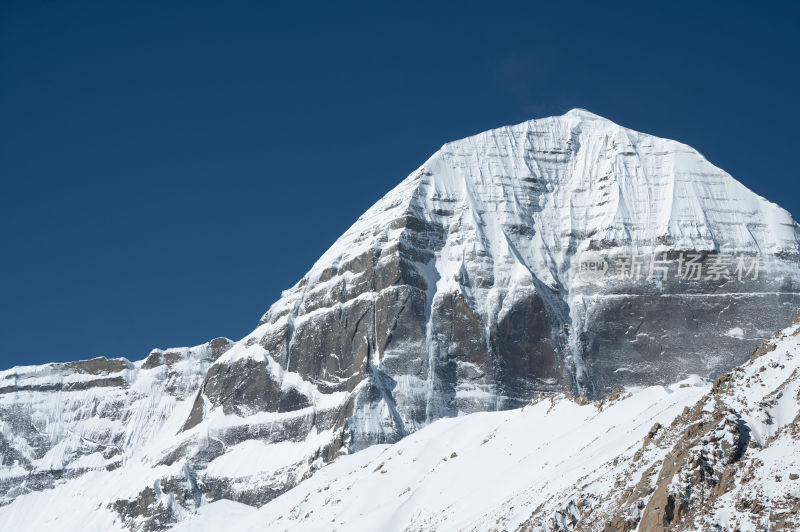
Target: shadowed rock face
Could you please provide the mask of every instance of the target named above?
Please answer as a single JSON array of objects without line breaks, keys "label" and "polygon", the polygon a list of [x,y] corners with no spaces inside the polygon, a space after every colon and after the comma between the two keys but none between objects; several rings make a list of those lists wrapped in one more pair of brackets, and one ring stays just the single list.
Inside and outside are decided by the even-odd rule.
[{"label": "shadowed rock face", "polygon": [[567,389],[571,384],[564,370],[560,353],[564,347],[562,343],[563,339],[553,334],[553,328],[542,299],[534,295],[518,301],[498,324],[493,336],[493,344],[496,351],[513,376],[520,377],[531,377],[542,382],[558,382]]},{"label": "shadowed rock face", "polygon": [[[762,339],[772,334],[775,324],[792,315],[793,309],[800,307],[800,299],[797,294],[774,294],[767,293],[708,297],[690,297],[654,295],[631,296],[622,300],[611,298],[606,301],[599,301],[588,310],[583,333],[587,342],[584,358],[592,376],[594,395],[600,395],[618,386],[661,384],[674,382],[684,375],[695,374],[713,378],[730,368],[732,364],[741,363],[745,357]],[[741,337],[730,335],[732,330],[746,332]]]},{"label": "shadowed rock face", "polygon": [[294,388],[281,389],[280,384],[273,379],[263,362],[248,359],[229,365],[213,365],[207,374],[200,392],[195,401],[189,417],[183,428],[187,430],[198,424],[202,419],[204,405],[203,396],[216,405],[222,405],[225,414],[247,415],[255,412],[266,411],[279,413],[301,409],[310,406],[310,399]]}]

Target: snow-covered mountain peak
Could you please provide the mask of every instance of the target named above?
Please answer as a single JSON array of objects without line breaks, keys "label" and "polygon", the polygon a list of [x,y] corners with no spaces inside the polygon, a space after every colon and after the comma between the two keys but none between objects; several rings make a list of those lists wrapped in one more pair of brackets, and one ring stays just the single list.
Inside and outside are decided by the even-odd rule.
[{"label": "snow-covered mountain peak", "polygon": [[363,215],[317,263],[313,270],[322,270],[391,239],[399,229],[397,221],[410,212],[427,222],[442,224],[449,233],[455,229],[480,234],[479,245],[491,254],[512,254],[506,240],[518,240],[507,228],[525,229],[521,248],[511,241],[525,267],[554,279],[567,264],[572,249],[601,246],[650,251],[673,249],[713,251],[726,247],[729,251],[769,253],[798,251],[798,229],[788,212],[756,195],[687,145],[630,130],[582,109],[573,109],[565,114],[498,128],[446,144],[416,171]]},{"label": "snow-covered mountain peak", "polygon": [[564,117],[572,117],[583,120],[601,120],[607,122],[611,122],[609,119],[593,113],[585,109],[581,108],[574,108],[561,115]]},{"label": "snow-covered mountain peak", "polygon": [[[450,282],[458,271],[474,279],[482,279],[490,269],[497,291],[518,283],[530,284],[534,276],[551,288],[571,286],[577,252],[587,249],[604,249],[610,255],[651,254],[680,251],[743,253],[798,256],[798,226],[786,211],[756,195],[687,145],[630,130],[582,109],[573,109],[565,114],[498,128],[446,144],[371,208],[317,261],[298,287],[317,282],[367,253],[394,249],[423,232],[414,260],[423,276],[432,273],[429,283]],[[429,270],[434,258],[436,271]]]},{"label": "snow-covered mountain peak", "polygon": [[[562,115],[495,129],[446,144],[365,212],[264,315],[255,330],[236,343],[221,338],[192,349],[155,351],[142,362],[96,360],[60,367],[18,368],[0,375],[0,484],[0,505],[40,491],[60,488],[65,478],[103,478],[105,467],[135,479],[105,495],[108,522],[98,528],[160,529],[209,501],[226,498],[257,506],[272,500],[336,458],[378,444],[391,444],[444,418],[522,407],[538,394],[565,392],[601,399],[615,388],[670,385],[692,374],[712,378],[744,361],[749,353],[800,308],[800,250],[798,228],[787,212],[753,193],[685,144],[633,131],[585,111],[574,110]],[[707,275],[721,251],[744,256],[760,266],[745,277]],[[603,276],[587,281],[578,273],[587,250],[609,265]],[[689,277],[683,269],[687,257],[693,257],[695,269],[706,273]],[[656,258],[669,266],[657,275],[647,268]],[[699,391],[680,387],[670,397]]]}]

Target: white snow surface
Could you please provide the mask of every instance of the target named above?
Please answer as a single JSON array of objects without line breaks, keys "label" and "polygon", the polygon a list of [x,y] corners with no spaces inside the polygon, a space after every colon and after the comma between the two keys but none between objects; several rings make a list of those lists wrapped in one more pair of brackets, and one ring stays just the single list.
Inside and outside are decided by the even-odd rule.
[{"label": "white snow surface", "polygon": [[[478,525],[479,530],[500,518],[510,524],[523,520],[549,494],[597,479],[599,491],[616,455],[635,452],[636,444],[655,422],[665,423],[708,391],[708,385],[695,378],[681,385],[648,388],[602,408],[594,404],[580,405],[564,396],[539,400],[524,409],[470,415],[437,421],[393,445],[378,445],[338,459],[295,488],[259,509],[224,500],[203,504],[196,513],[185,515],[174,530],[215,530],[220,522],[231,530],[402,530],[410,526],[431,530],[457,530]],[[135,463],[111,472],[95,471],[49,490],[27,494],[0,509],[0,528],[7,530],[119,530],[122,524],[108,505],[121,498],[134,496],[143,486],[156,484],[167,468]],[[209,469],[233,477],[253,477],[260,469],[273,470],[285,460],[281,453],[303,454],[287,447],[305,444],[285,443],[268,445],[249,440],[209,464]]]},{"label": "white snow surface", "polygon": [[[622,453],[635,451],[635,446],[655,422],[665,423],[705,393],[709,387],[699,381],[687,387],[649,388],[601,410],[594,404],[582,406],[566,398],[546,399],[520,410],[476,414],[438,421],[392,446],[374,446],[363,452],[344,457],[320,471],[308,481],[243,518],[235,527],[241,530],[439,530],[490,529],[500,519],[508,529],[514,529],[550,494],[607,476],[613,459]],[[202,525],[202,519],[188,518],[178,530],[190,530]],[[602,491],[604,484],[599,482],[596,489]]]}]

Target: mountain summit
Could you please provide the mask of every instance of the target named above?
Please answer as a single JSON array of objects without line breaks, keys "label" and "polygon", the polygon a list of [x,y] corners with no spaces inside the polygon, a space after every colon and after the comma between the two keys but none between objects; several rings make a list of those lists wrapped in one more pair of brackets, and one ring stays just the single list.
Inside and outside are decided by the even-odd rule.
[{"label": "mountain summit", "polygon": [[[290,488],[330,459],[379,443],[392,443],[438,419],[476,412],[520,408],[538,393],[566,392],[600,399],[614,388],[670,384],[694,374],[712,378],[739,363],[800,307],[800,229],[786,211],[756,195],[687,145],[630,130],[589,112],[577,108],[561,116],[528,121],[448,143],[359,218],[263,316],[255,330],[237,343],[222,339],[191,349],[156,351],[142,362],[100,360],[62,365],[14,368],[0,374],[3,464],[0,491],[4,502],[104,468],[125,467],[136,489],[111,493],[109,505],[126,526],[164,526],[202,501],[224,498],[259,506]],[[237,457],[255,455],[264,458],[245,471],[237,465]]]},{"label": "mountain summit", "polygon": [[[298,404],[314,404],[314,393],[348,393],[349,446],[393,440],[440,417],[518,406],[540,391],[565,390],[599,396],[619,385],[668,384],[690,373],[708,376],[720,373],[785,321],[797,305],[798,227],[787,212],[753,193],[688,146],[627,129],[577,108],[562,116],[531,121],[448,143],[364,214],[264,316],[257,329],[218,361],[207,379],[187,429],[216,407],[241,413],[280,409],[285,396],[257,394],[262,376],[292,374],[309,386],[290,388]],[[617,266],[596,283],[585,283],[579,276],[579,258],[586,250]],[[727,270],[727,275],[702,273],[702,267]],[[239,384],[238,393],[231,393],[230,378]],[[733,354],[720,356],[720,346]]]}]

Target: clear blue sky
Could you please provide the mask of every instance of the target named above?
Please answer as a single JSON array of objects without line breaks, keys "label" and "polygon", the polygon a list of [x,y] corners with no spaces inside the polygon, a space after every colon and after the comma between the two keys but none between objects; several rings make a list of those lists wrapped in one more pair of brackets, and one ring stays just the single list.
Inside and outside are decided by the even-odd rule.
[{"label": "clear blue sky", "polygon": [[614,2],[472,3],[288,4],[260,2],[3,2],[0,12],[0,367],[109,355],[140,359],[153,347],[193,345],[221,335],[237,339],[251,330],[261,315],[359,215],[444,143],[490,128],[583,107],[626,126],[689,143],[754,190],[799,215],[800,96],[798,7],[791,2],[742,5],[661,2],[644,10],[638,2],[619,7]]}]

